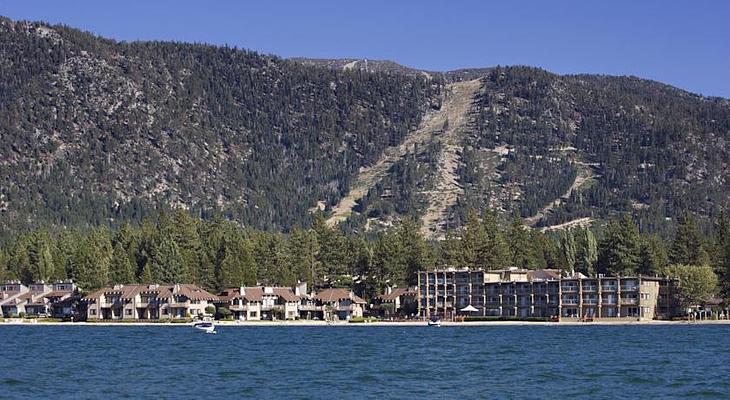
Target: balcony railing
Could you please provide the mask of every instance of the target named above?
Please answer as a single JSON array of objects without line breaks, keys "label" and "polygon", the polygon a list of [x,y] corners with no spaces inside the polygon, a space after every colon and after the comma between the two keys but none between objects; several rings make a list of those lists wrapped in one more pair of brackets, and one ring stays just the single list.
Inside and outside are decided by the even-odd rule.
[{"label": "balcony railing", "polygon": [[583,304],[585,304],[594,305],[598,303],[598,300],[594,298],[595,299],[585,299],[583,300]]},{"label": "balcony railing", "polygon": [[562,289],[563,292],[576,292],[578,291],[578,287],[576,286],[563,286]]},{"label": "balcony railing", "polygon": [[638,304],[638,299],[636,298],[622,298],[619,302],[623,305],[634,305]]},{"label": "balcony railing", "polygon": [[597,286],[592,286],[593,285],[589,286],[583,286],[583,291],[588,292],[593,292],[597,291]]},{"label": "balcony railing", "polygon": [[634,284],[627,284],[625,285],[621,285],[621,291],[634,291],[638,290],[638,285]]},{"label": "balcony railing", "polygon": [[577,299],[563,299],[563,304],[570,305],[575,305],[579,304],[579,300]]},{"label": "balcony railing", "polygon": [[601,285],[601,290],[604,291],[608,292],[612,292],[617,290],[617,286],[615,285],[603,285],[602,287]]}]

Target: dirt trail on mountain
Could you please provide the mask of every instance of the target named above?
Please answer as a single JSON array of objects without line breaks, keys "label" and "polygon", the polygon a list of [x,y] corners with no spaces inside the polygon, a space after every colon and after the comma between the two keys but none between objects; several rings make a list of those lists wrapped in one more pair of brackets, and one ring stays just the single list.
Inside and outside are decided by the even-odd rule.
[{"label": "dirt trail on mountain", "polygon": [[[458,131],[466,124],[468,112],[474,96],[480,85],[478,80],[448,84],[444,89],[444,97],[440,109],[426,114],[417,129],[409,133],[400,145],[387,148],[379,160],[371,166],[361,168],[359,173],[347,194],[333,207],[331,215],[327,221],[328,225],[333,226],[348,218],[359,199],[365,196],[370,189],[385,176],[392,165],[399,160],[416,145],[420,145],[432,141],[439,141],[443,143],[443,147],[436,176],[435,190],[443,194],[444,199],[438,202],[447,206],[455,202],[459,187],[456,181],[456,168],[458,164],[457,152],[460,148]],[[424,223],[433,221],[440,214],[433,198],[435,195],[429,195],[429,208],[424,219]]]},{"label": "dirt trail on mountain", "polygon": [[[572,193],[580,188],[584,184],[596,176],[592,170],[585,164],[580,163],[576,163],[578,171],[573,182],[563,195],[557,198],[543,208],[534,215],[525,219],[525,222],[530,225],[534,225],[541,219],[553,210],[561,205],[563,201],[569,199]],[[558,226],[554,229],[560,229]]]},{"label": "dirt trail on mountain", "polygon": [[457,169],[460,162],[460,153],[463,148],[463,141],[464,131],[468,129],[469,115],[474,99],[481,85],[479,79],[451,84],[444,97],[444,103],[448,104],[441,116],[444,122],[448,120],[448,127],[438,139],[442,144],[436,171],[433,181],[434,185],[426,194],[428,202],[428,207],[422,218],[422,232],[427,239],[443,239],[445,229],[443,225],[448,217],[448,210],[455,204],[458,197],[464,190],[459,183]]}]

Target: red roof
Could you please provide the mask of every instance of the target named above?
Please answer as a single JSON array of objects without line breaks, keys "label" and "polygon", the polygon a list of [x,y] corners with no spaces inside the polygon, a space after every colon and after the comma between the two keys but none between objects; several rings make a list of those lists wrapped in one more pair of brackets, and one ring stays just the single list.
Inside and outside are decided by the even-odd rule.
[{"label": "red roof", "polygon": [[336,302],[345,299],[349,299],[356,303],[364,304],[367,303],[363,299],[351,292],[346,289],[342,288],[331,288],[329,289],[325,289],[317,293],[314,297],[315,300],[319,300],[326,303]]}]

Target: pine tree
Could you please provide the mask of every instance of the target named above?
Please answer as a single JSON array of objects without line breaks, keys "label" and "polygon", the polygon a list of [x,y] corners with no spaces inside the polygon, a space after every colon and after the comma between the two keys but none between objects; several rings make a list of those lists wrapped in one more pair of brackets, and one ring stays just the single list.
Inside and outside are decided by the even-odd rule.
[{"label": "pine tree", "polygon": [[566,270],[570,271],[574,271],[576,263],[576,241],[573,233],[571,229],[566,229],[561,232],[560,239],[560,244],[561,252],[564,262],[564,266]]},{"label": "pine tree", "polygon": [[112,258],[110,264],[110,280],[112,284],[124,284],[135,283],[135,278],[134,273],[135,269],[122,242],[120,241],[115,244],[113,248]]},{"label": "pine tree", "polygon": [[486,236],[486,243],[484,247],[484,251],[486,256],[485,264],[486,268],[491,270],[505,268],[510,265],[510,252],[505,238],[497,223],[495,213],[489,210],[485,210],[483,217],[483,223]]},{"label": "pine tree", "polygon": [[404,261],[402,244],[395,232],[387,231],[379,235],[374,246],[372,265],[373,264],[373,279],[378,293],[384,293],[386,286],[404,286],[406,282],[405,264]]},{"label": "pine tree", "polygon": [[433,266],[434,258],[421,233],[419,224],[412,218],[405,218],[402,222],[397,232],[398,238],[400,241],[400,247],[403,252],[403,257],[405,280],[405,284],[411,286],[416,286],[418,277],[417,274],[419,271],[426,270]]},{"label": "pine tree", "polygon": [[466,266],[461,249],[461,241],[452,230],[446,230],[445,239],[440,242],[439,255],[440,262],[442,267],[462,269]]},{"label": "pine tree", "polygon": [[318,260],[319,246],[316,238],[316,234],[312,231],[303,230],[297,227],[293,229],[292,233],[288,236],[286,261],[290,270],[295,274],[297,280],[308,283],[308,287],[311,288],[315,281],[315,277],[319,275],[320,265]]},{"label": "pine tree", "polygon": [[624,276],[632,275],[636,274],[640,259],[640,243],[638,231],[636,226],[629,216],[625,214],[620,221],[611,221],[608,225],[603,237],[598,246],[599,250],[597,265],[597,272],[613,276],[619,275]]},{"label": "pine tree", "polygon": [[507,239],[509,246],[511,265],[518,268],[534,269],[535,263],[534,259],[532,257],[532,244],[529,239],[529,235],[528,231],[519,215],[515,215],[513,219],[508,232]]},{"label": "pine tree", "polygon": [[593,233],[589,228],[583,228],[577,230],[575,234],[576,238],[576,259],[575,270],[589,276],[595,275],[595,265],[598,258],[598,253],[597,242]]},{"label": "pine tree", "polygon": [[88,292],[103,287],[109,283],[109,272],[111,255],[112,251],[109,233],[106,229],[102,228],[91,231],[86,237],[78,248],[72,259],[72,268],[73,278],[82,292]]},{"label": "pine tree", "polygon": [[464,230],[461,241],[462,253],[463,261],[468,268],[487,268],[488,256],[487,248],[488,242],[487,233],[482,222],[474,210],[470,209],[467,214]]},{"label": "pine tree", "polygon": [[150,264],[151,271],[154,277],[159,277],[160,281],[164,283],[183,283],[190,282],[190,277],[188,272],[183,263],[178,246],[172,239],[167,238],[163,238],[155,248]]},{"label": "pine tree", "polygon": [[688,214],[681,218],[677,227],[676,235],[669,253],[670,261],[672,264],[695,265],[709,265],[709,258],[705,250],[702,238],[694,218]]},{"label": "pine tree", "polygon": [[642,238],[641,242],[640,253],[640,262],[638,268],[638,273],[644,275],[657,275],[663,272],[669,264],[669,260],[666,248],[663,242],[656,236],[650,236]]}]

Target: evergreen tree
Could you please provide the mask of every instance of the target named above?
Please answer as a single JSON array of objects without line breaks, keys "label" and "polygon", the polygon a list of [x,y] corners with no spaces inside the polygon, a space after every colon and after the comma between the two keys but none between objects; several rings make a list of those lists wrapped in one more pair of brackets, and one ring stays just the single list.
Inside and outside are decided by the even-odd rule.
[{"label": "evergreen tree", "polygon": [[439,251],[439,255],[441,266],[449,268],[455,268],[459,269],[466,266],[461,249],[461,241],[452,230],[448,230],[445,235],[445,239],[440,244]]},{"label": "evergreen tree", "polygon": [[688,214],[681,218],[677,227],[676,235],[669,253],[670,261],[672,264],[695,265],[706,265],[710,262],[704,247],[702,236],[693,217]]},{"label": "evergreen tree", "polygon": [[575,234],[576,238],[576,260],[575,267],[576,271],[580,272],[588,276],[595,276],[595,265],[598,258],[598,251],[597,242],[593,233],[589,228],[583,228],[577,230]]},{"label": "evergreen tree", "polygon": [[564,262],[564,266],[566,270],[571,271],[575,271],[576,261],[576,241],[573,233],[571,229],[566,229],[561,232],[560,239],[560,243],[561,251]]},{"label": "evergreen tree", "polygon": [[319,254],[319,246],[316,235],[313,231],[302,230],[296,226],[288,237],[287,246],[287,255],[286,260],[288,267],[295,275],[297,280],[308,283],[308,287],[313,287],[316,278],[320,273],[320,264],[318,260]]},{"label": "evergreen tree", "polygon": [[486,269],[489,255],[487,247],[488,243],[487,233],[482,222],[479,218],[477,214],[473,209],[469,209],[467,215],[464,229],[461,240],[462,254],[462,259],[467,268],[481,268]]},{"label": "evergreen tree", "polygon": [[528,231],[519,215],[515,215],[510,226],[507,237],[509,247],[511,266],[519,268],[534,269],[535,261],[532,257],[532,244],[529,239],[529,235]]},{"label": "evergreen tree", "polygon": [[405,218],[399,227],[397,233],[400,244],[403,254],[402,254],[404,266],[405,284],[414,287],[417,283],[417,272],[428,269],[433,266],[434,260],[433,254],[425,242],[421,233],[419,224],[413,218]]},{"label": "evergreen tree", "polygon": [[380,234],[374,245],[373,258],[372,262],[373,266],[372,271],[377,293],[384,293],[386,286],[404,286],[406,282],[404,252],[402,247],[402,243],[394,232],[389,231]]},{"label": "evergreen tree", "polygon": [[118,241],[114,246],[110,266],[110,280],[112,284],[127,284],[136,282],[135,275],[135,269],[125,248],[122,242]]},{"label": "evergreen tree", "polygon": [[599,253],[597,263],[597,272],[613,276],[619,275],[624,276],[636,274],[640,259],[640,244],[638,230],[636,226],[629,216],[625,214],[620,221],[611,221],[608,225],[603,237],[598,246]]},{"label": "evergreen tree", "polygon": [[72,277],[82,292],[89,292],[105,286],[109,283],[109,272],[112,253],[111,244],[109,233],[106,229],[102,228],[91,231],[86,237],[76,251],[72,259]]},{"label": "evergreen tree", "polygon": [[190,276],[184,264],[177,244],[171,238],[163,238],[156,246],[150,262],[150,267],[153,277],[158,278],[163,283],[183,283],[190,282]]},{"label": "evergreen tree", "polygon": [[638,273],[644,275],[648,275],[648,276],[660,274],[669,264],[668,254],[664,243],[656,236],[651,235],[642,239],[640,250],[640,262],[638,268]]},{"label": "evergreen tree", "polygon": [[503,234],[497,223],[496,217],[494,211],[486,210],[483,216],[483,223],[486,236],[486,244],[484,247],[484,252],[486,256],[485,265],[487,269],[498,269],[507,268],[510,264],[510,250]]}]

